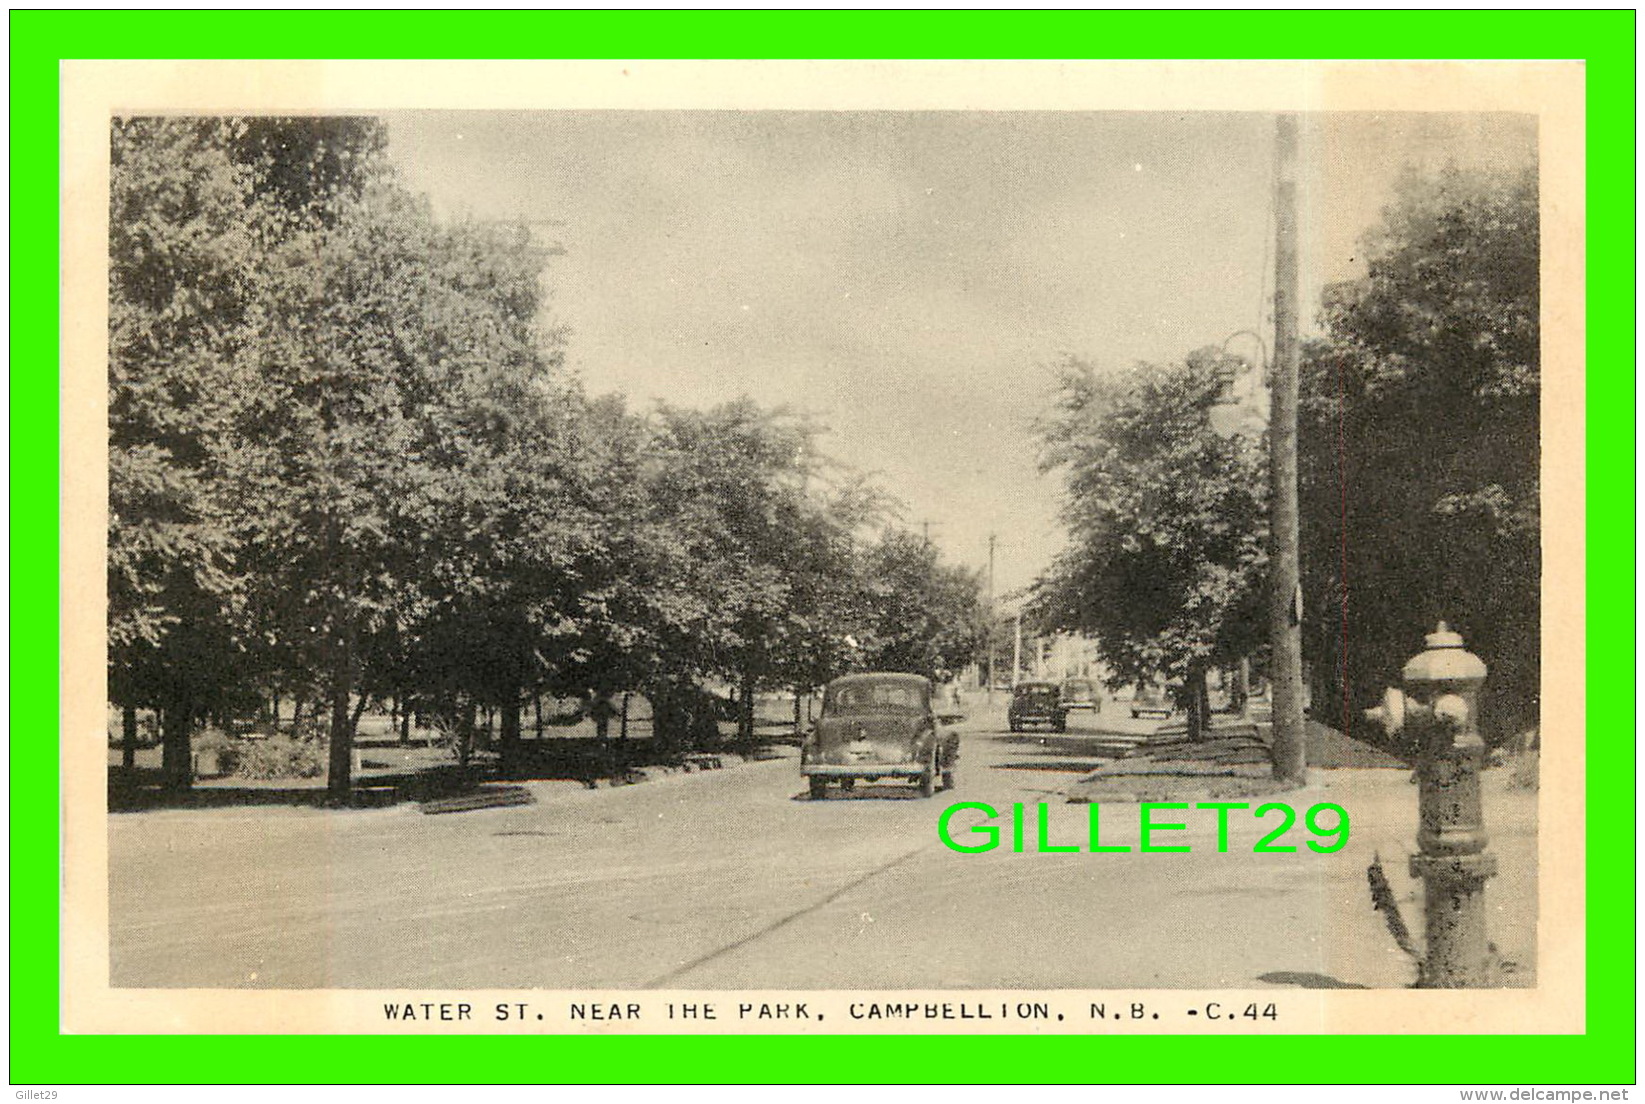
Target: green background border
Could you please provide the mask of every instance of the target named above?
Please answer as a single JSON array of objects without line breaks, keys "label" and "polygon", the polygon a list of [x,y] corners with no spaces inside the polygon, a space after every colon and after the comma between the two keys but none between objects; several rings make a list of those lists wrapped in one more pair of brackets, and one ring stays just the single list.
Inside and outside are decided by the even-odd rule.
[{"label": "green background border", "polygon": [[[12,12],[11,77],[11,1083],[443,1082],[772,1081],[836,1078],[1042,1082],[1332,1083],[1341,1081],[1473,1083],[1621,1083],[1635,1080],[1634,679],[1634,290],[1635,12],[985,13],[250,13]],[[57,601],[58,63],[63,58],[304,58],[329,53],[347,57],[896,58],[1585,58],[1588,77],[1588,594],[1588,688],[1590,728],[1588,751],[1588,1031],[1584,1036],[988,1037],[950,1038],[940,1063],[908,1063],[908,1041],[880,1035],[853,1039],[849,1062],[818,1062],[818,1041],[803,1037],[404,1037],[305,1037],[301,1048],[265,1037],[79,1037],[58,1035]]]}]

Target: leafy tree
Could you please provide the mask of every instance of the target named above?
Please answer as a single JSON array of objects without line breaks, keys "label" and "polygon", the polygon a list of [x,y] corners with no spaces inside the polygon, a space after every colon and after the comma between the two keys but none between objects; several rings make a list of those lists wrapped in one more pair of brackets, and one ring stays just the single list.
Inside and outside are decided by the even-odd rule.
[{"label": "leafy tree", "polygon": [[541,328],[543,251],[518,227],[439,223],[384,162],[381,126],[368,119],[117,120],[111,212],[110,687],[132,730],[139,705],[163,711],[169,778],[188,784],[190,727],[202,714],[243,715],[268,694],[321,699],[329,710],[329,791],[346,797],[355,724],[373,698],[434,711],[470,735],[478,709],[501,715],[505,759],[519,749],[521,702],[537,691],[597,696],[639,687],[689,735],[704,731],[703,681],[729,679],[741,685],[747,738],[756,688],[811,687],[865,660],[924,671],[962,654],[977,582],[899,537],[868,546],[861,536],[886,517],[879,491],[821,455],[816,425],[745,401],[701,412],[664,407],[643,418],[558,378],[557,334]]},{"label": "leafy tree", "polygon": [[861,572],[867,608],[861,652],[856,665],[864,669],[904,671],[937,678],[939,672],[955,670],[974,660],[985,643],[987,614],[983,603],[980,573],[941,562],[934,546],[907,531],[887,530],[878,543],[864,550]]},{"label": "leafy tree", "polygon": [[341,210],[341,202],[358,195],[364,184],[381,176],[388,133],[379,120],[362,116],[255,116],[230,119],[222,138],[231,161],[252,171],[262,216],[276,240],[287,232],[330,224]]},{"label": "leafy tree", "polygon": [[248,211],[253,175],[225,152],[234,127],[224,120],[116,119],[111,126],[108,611],[110,698],[123,707],[127,765],[132,763],[137,707],[153,707],[162,715],[164,775],[171,786],[187,786],[190,776],[190,729],[197,713],[213,704],[233,657],[234,617],[241,596],[232,535],[225,521],[221,482],[228,425],[242,379],[237,355],[245,340],[257,233]]},{"label": "leafy tree", "polygon": [[356,187],[352,165],[381,145],[380,129],[367,120],[144,118],[116,118],[111,127],[109,418],[110,422],[109,649],[111,698],[125,708],[129,751],[136,707],[151,706],[163,713],[165,778],[175,788],[190,782],[190,727],[201,711],[222,711],[231,690],[258,666],[251,649],[259,642],[232,518],[240,463],[234,427],[257,389],[258,348],[268,249],[301,227],[313,211]]},{"label": "leafy tree", "polygon": [[502,708],[518,734],[518,703],[546,593],[558,583],[544,580],[543,567],[562,551],[543,512],[552,428],[542,382],[546,366],[535,328],[541,258],[523,234],[503,228],[438,226],[422,204],[385,175],[354,197],[332,202],[330,220],[291,237],[269,260],[282,279],[270,298],[262,347],[260,404],[240,430],[254,459],[241,480],[265,495],[245,517],[244,539],[263,567],[277,632],[302,653],[302,666],[324,672],[331,711],[329,788],[338,798],[348,793],[352,730],[374,679],[406,670],[407,637],[440,610],[463,646],[446,663],[471,702]]},{"label": "leafy tree", "polygon": [[1045,470],[1063,470],[1068,485],[1062,514],[1072,537],[1068,548],[1034,587],[1029,614],[1042,627],[1091,633],[1118,686],[1164,677],[1183,680],[1188,687],[1191,724],[1202,724],[1206,670],[1254,651],[1262,638],[1261,589],[1265,573],[1264,461],[1257,442],[1238,437],[1224,441],[1209,428],[1208,411],[1222,394],[1217,352],[1200,350],[1179,365],[1140,365],[1114,378],[1101,377],[1087,364],[1072,360],[1063,366],[1057,408],[1039,426]]},{"label": "leafy tree", "polygon": [[1438,619],[1446,618],[1490,665],[1485,721],[1501,734],[1535,723],[1540,648],[1539,437],[1539,218],[1535,172],[1506,176],[1449,170],[1432,178],[1406,177],[1380,228],[1366,241],[1367,278],[1330,289],[1323,316],[1330,335],[1304,351],[1300,435],[1304,584],[1311,597],[1305,648],[1314,662],[1315,702],[1342,702],[1344,722],[1392,680]]},{"label": "leafy tree", "polygon": [[662,406],[650,418],[634,420],[608,410],[604,439],[624,442],[607,460],[615,476],[604,483],[614,505],[606,511],[613,573],[596,588],[604,601],[589,625],[601,643],[586,649],[592,671],[636,680],[656,702],[691,700],[691,685],[724,679],[739,686],[742,737],[751,738],[753,694],[759,690],[810,690],[846,670],[879,667],[928,673],[969,660],[979,628],[978,581],[972,573],[939,565],[934,550],[901,532],[867,542],[862,534],[886,518],[891,504],[873,484],[827,460],[816,448],[817,427],[781,411],[766,411],[745,400],[701,412]]},{"label": "leafy tree", "polygon": [[632,520],[623,509],[632,484],[622,476],[627,421],[602,404],[590,404],[576,389],[552,386],[544,379],[493,410],[502,428],[488,447],[471,438],[441,521],[433,525],[442,599],[422,633],[421,660],[428,684],[438,686],[447,705],[458,697],[500,711],[504,755],[511,767],[520,737],[520,711],[527,694],[546,690],[557,695],[601,696],[632,687],[638,638],[628,631],[634,564],[628,533]]},{"label": "leafy tree", "polygon": [[813,686],[838,666],[850,634],[850,595],[855,531],[874,517],[881,504],[855,480],[841,480],[817,448],[818,427],[782,411],[764,411],[746,399],[702,412],[666,407],[659,409],[646,481],[654,520],[670,538],[653,564],[659,593],[683,598],[657,611],[668,616],[658,625],[659,639],[670,642],[698,674],[731,678],[740,688],[743,739],[751,739],[755,690]]}]

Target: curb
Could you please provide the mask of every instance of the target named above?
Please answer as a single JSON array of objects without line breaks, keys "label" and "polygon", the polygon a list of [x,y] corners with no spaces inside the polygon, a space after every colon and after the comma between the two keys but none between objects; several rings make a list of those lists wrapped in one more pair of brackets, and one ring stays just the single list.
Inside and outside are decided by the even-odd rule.
[{"label": "curb", "polygon": [[684,778],[692,775],[724,771],[759,763],[789,760],[791,755],[762,755],[757,751],[749,758],[733,752],[692,753],[676,764],[654,764],[632,768],[618,776],[587,779],[516,779],[510,784],[529,790],[536,800],[551,800],[563,798],[574,793],[624,789],[639,784]]}]

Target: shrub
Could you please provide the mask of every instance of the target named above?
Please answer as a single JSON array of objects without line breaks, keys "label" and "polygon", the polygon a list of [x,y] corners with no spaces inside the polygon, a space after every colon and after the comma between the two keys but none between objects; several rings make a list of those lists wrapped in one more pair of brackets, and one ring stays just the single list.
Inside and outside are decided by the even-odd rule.
[{"label": "shrub", "polygon": [[1510,789],[1539,790],[1540,774],[1539,750],[1532,749],[1516,755],[1509,759],[1508,764],[1510,771],[1507,784]]},{"label": "shrub", "polygon": [[289,737],[299,741],[323,743],[329,738],[330,726],[330,717],[312,712],[302,718],[301,722],[295,727],[288,726]]},{"label": "shrub", "polygon": [[1506,745],[1491,750],[1491,766],[1508,768],[1507,788],[1538,791],[1540,780],[1540,737],[1538,729],[1532,728],[1521,732]]},{"label": "shrub", "polygon": [[315,778],[324,774],[327,767],[327,744],[320,740],[295,738],[285,735],[277,735],[265,739],[235,741],[234,760],[229,768],[237,777],[260,780],[292,778]]},{"label": "shrub", "polygon": [[240,742],[215,727],[208,727],[192,738],[190,747],[198,772],[204,776],[213,776],[233,773],[237,762]]}]

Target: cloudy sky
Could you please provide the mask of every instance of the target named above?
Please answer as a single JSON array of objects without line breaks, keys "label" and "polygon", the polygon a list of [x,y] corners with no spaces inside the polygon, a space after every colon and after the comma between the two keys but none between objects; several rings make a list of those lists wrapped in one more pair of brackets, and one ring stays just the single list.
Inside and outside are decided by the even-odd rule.
[{"label": "cloudy sky", "polygon": [[[685,111],[409,112],[389,116],[392,156],[445,217],[528,219],[566,250],[549,271],[553,319],[570,328],[568,359],[592,392],[623,391],[632,401],[708,405],[742,396],[811,413],[831,430],[824,444],[837,457],[872,472],[907,505],[903,521],[962,563],[986,566],[990,533],[998,535],[997,590],[1025,586],[1061,547],[1058,477],[1038,474],[1031,421],[1048,407],[1055,363],[1071,354],[1110,370],[1140,359],[1169,360],[1244,329],[1269,330],[1272,298],[1272,117],[1252,114],[1106,112],[689,112]],[[1522,116],[1317,115],[1304,124],[1303,316],[1313,316],[1321,284],[1357,273],[1356,247],[1404,165],[1530,164],[1537,145],[1533,122]]]}]

